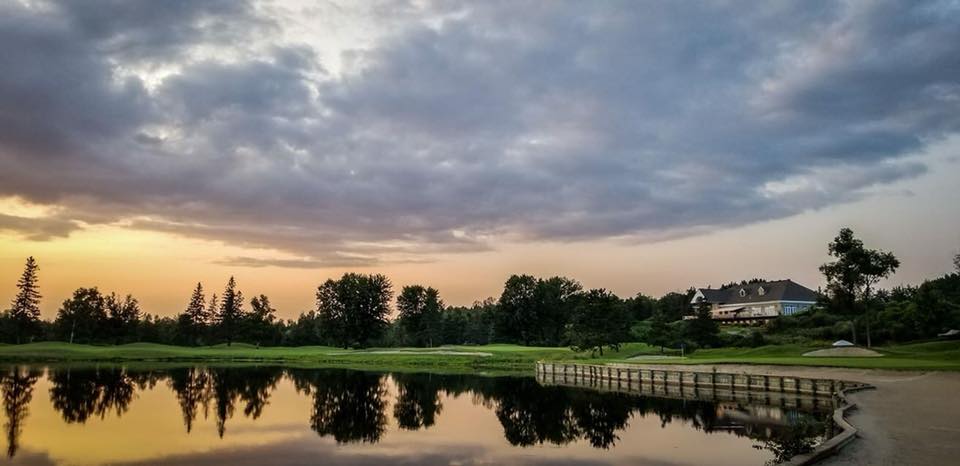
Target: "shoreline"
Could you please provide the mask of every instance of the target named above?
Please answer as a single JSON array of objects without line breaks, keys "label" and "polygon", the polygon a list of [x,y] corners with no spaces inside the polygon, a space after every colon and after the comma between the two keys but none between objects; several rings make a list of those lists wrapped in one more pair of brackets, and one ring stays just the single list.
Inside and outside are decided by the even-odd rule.
[{"label": "shoreline", "polygon": [[667,365],[677,367],[704,365],[732,366],[743,365],[779,367],[784,370],[811,368],[845,368],[853,370],[870,369],[896,371],[960,371],[960,341],[914,343],[876,348],[884,356],[865,358],[841,357],[807,357],[801,356],[816,345],[775,345],[753,348],[724,348],[700,350],[683,358],[671,353],[660,353],[659,349],[642,343],[624,343],[618,351],[605,351],[602,356],[594,357],[588,352],[577,353],[566,347],[530,347],[508,344],[472,345],[448,345],[430,348],[400,347],[376,347],[361,349],[347,349],[323,346],[287,347],[259,347],[241,343],[200,347],[173,346],[150,343],[135,343],[112,346],[101,346],[52,342],[42,342],[19,345],[0,345],[0,362],[29,363],[71,362],[114,363],[147,362],[292,364],[299,366],[434,370],[464,372],[494,370],[533,373],[537,361],[564,363]]},{"label": "shoreline", "polygon": [[[702,362],[695,359],[642,362],[630,359],[638,346],[604,358],[592,358],[560,348],[534,348],[505,345],[445,347],[440,355],[437,348],[385,352],[382,348],[366,350],[346,350],[327,347],[263,348],[241,345],[230,347],[187,348],[148,344],[107,347],[46,343],[20,346],[0,346],[0,364],[15,364],[164,366],[195,365],[273,365],[304,368],[332,368],[392,372],[423,372],[496,376],[535,375],[536,360],[559,363],[622,364],[674,370],[714,370],[746,374],[771,374],[862,382],[876,388],[847,394],[846,398],[858,408],[846,413],[846,420],[858,430],[855,440],[846,445],[835,455],[823,459],[816,464],[836,466],[862,466],[880,464],[950,464],[960,456],[960,404],[952,401],[960,389],[960,373],[950,364],[932,370],[920,365],[916,371],[901,367],[883,369],[792,365],[797,359],[787,356],[775,364],[762,364],[771,357],[755,358],[748,363],[732,360]],[[480,352],[493,354],[489,356],[477,356]],[[883,358],[865,358],[874,362]],[[935,366],[939,359],[929,360]]]},{"label": "shoreline", "polygon": [[[960,390],[960,373],[941,371],[893,371],[889,370],[735,364],[688,365],[690,369],[711,370],[715,367],[728,371],[756,374],[768,373],[805,377],[847,379],[872,385],[874,389],[847,393],[846,398],[857,407],[846,414],[846,420],[858,430],[856,438],[833,455],[821,459],[815,464],[835,466],[852,466],[918,464],[952,464],[960,455],[960,405],[953,399]],[[665,363],[664,368],[676,367]]]}]

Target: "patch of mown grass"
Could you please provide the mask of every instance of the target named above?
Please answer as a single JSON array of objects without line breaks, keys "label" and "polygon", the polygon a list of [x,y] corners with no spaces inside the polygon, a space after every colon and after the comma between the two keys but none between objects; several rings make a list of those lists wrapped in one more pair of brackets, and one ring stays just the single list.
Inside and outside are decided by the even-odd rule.
[{"label": "patch of mown grass", "polygon": [[[642,343],[626,343],[617,351],[605,350],[602,356],[575,352],[568,348],[540,347],[500,344],[472,346],[446,346],[435,348],[374,348],[354,350],[322,346],[296,347],[258,347],[246,344],[220,345],[205,347],[185,347],[145,343],[110,346],[83,345],[58,342],[43,342],[20,345],[0,345],[0,361],[15,362],[140,362],[230,364],[270,364],[303,367],[340,367],[367,370],[493,373],[517,373],[533,371],[536,361],[598,362],[631,362],[630,358],[643,355],[661,355],[659,349]],[[684,358],[657,360],[664,364],[759,364],[892,369],[960,370],[960,341],[928,342],[875,348],[885,356],[878,358],[822,358],[802,357],[804,353],[825,347],[805,345],[773,345],[754,348],[727,348],[700,350]],[[488,354],[449,354],[455,352]],[[676,356],[676,351],[667,351],[669,355]]]},{"label": "patch of mown grass", "polygon": [[881,353],[884,357],[803,357],[804,353],[818,349],[823,349],[827,344],[819,346],[790,344],[791,345],[772,345],[753,348],[727,348],[699,350],[683,359],[671,359],[662,361],[663,364],[744,364],[767,365],[792,365],[801,366],[904,370],[916,369],[929,370],[960,370],[960,341],[937,341],[895,345],[872,348]]}]

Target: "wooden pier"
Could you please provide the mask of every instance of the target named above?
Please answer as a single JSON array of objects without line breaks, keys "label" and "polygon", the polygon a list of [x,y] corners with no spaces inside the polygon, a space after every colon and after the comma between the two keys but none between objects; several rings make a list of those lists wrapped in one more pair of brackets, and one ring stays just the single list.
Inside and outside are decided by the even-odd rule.
[{"label": "wooden pier", "polygon": [[649,368],[642,366],[538,362],[536,368],[537,380],[542,384],[571,386],[673,398],[725,401],[735,401],[811,409],[832,407],[835,396],[844,390],[861,386],[859,382],[779,375],[771,375],[678,369]]}]

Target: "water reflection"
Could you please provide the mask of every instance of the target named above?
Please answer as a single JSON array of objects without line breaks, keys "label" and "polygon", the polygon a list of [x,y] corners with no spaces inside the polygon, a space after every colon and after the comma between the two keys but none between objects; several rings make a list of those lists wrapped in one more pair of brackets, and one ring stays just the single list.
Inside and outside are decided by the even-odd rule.
[{"label": "water reflection", "polygon": [[312,370],[302,371],[296,370],[288,372],[299,391],[311,396],[313,400],[310,422],[311,427],[320,437],[331,436],[339,443],[362,442],[376,443],[386,431],[386,419],[387,393],[380,374],[347,370],[318,371]]},{"label": "water reflection", "polygon": [[389,433],[392,418],[396,431],[425,436],[445,413],[444,401],[467,395],[479,412],[492,411],[507,444],[520,448],[546,444],[562,446],[581,441],[598,450],[615,448],[633,420],[654,417],[662,428],[677,422],[706,434],[721,433],[752,439],[756,449],[765,451],[772,462],[780,462],[809,449],[830,430],[828,409],[802,411],[783,407],[662,398],[539,384],[533,377],[486,377],[459,375],[387,374],[347,370],[314,370],[271,367],[178,367],[162,370],[139,370],[113,366],[40,369],[20,366],[7,368],[0,372],[0,390],[3,396],[8,457],[15,457],[37,383],[45,374],[49,388],[49,403],[66,424],[85,424],[91,419],[121,418],[128,413],[138,393],[166,386],[179,406],[184,431],[190,434],[199,418],[214,416],[217,436],[228,436],[227,421],[241,413],[244,418],[257,421],[269,407],[279,383],[284,380],[309,400],[309,413],[303,413],[303,422],[320,437],[331,438],[338,444],[377,444]]},{"label": "water reflection", "polygon": [[[84,423],[93,415],[103,418],[109,412],[113,411],[119,416],[126,412],[136,390],[135,386],[138,382],[125,369],[113,367],[88,370],[78,370],[66,369],[50,371],[49,376],[53,385],[50,391],[50,397],[53,407],[60,412],[66,423]],[[142,378],[144,374],[137,374]]]},{"label": "water reflection", "polygon": [[443,408],[440,395],[442,387],[442,377],[430,375],[421,375],[399,374],[393,376],[398,389],[397,398],[394,407],[393,414],[401,429],[412,430],[426,429],[434,425],[436,421],[436,416],[440,414]]},{"label": "water reflection", "polygon": [[38,370],[22,367],[11,367],[4,371],[0,379],[0,391],[2,391],[4,410],[7,421],[4,426],[7,440],[7,456],[12,459],[16,454],[19,442],[19,437],[22,431],[24,421],[28,414],[28,408],[33,396],[33,388],[41,374]]}]

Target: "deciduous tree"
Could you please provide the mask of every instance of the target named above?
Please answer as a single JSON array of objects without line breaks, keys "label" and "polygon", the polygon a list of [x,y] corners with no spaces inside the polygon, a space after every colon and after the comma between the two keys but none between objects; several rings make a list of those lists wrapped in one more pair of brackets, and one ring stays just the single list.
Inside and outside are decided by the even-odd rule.
[{"label": "deciduous tree", "polygon": [[828,292],[841,309],[865,321],[867,337],[867,347],[871,346],[870,331],[871,312],[870,301],[873,286],[881,280],[893,274],[901,263],[892,253],[866,248],[861,240],[855,237],[854,232],[848,228],[842,228],[838,235],[828,246],[829,254],[837,259],[832,262],[821,265],[820,270],[826,277],[828,284]]},{"label": "deciduous tree", "polygon": [[65,300],[58,312],[57,318],[54,324],[61,338],[67,339],[70,343],[77,342],[89,343],[103,337],[108,317],[106,307],[106,299],[95,286],[94,288],[80,288],[75,291],[70,299]]},{"label": "deciduous tree", "polygon": [[627,328],[629,319],[621,301],[617,296],[603,289],[592,289],[579,298],[573,310],[567,330],[572,349],[576,351],[590,351],[592,355],[598,352],[602,357],[604,346],[619,351],[620,344],[628,338]]},{"label": "deciduous tree", "polygon": [[529,346],[538,331],[537,326],[539,322],[537,295],[537,280],[533,276],[525,275],[512,275],[506,282],[498,303],[497,338],[505,338],[511,341],[518,341]]},{"label": "deciduous tree", "polygon": [[373,340],[382,336],[384,330],[388,324],[387,318],[392,298],[392,284],[383,274],[367,275],[352,273],[347,273],[338,280],[329,279],[317,289],[317,313],[321,321],[323,331],[330,340],[345,348],[352,346],[366,346]]},{"label": "deciduous tree", "polygon": [[[107,313],[107,323],[110,335],[114,343],[121,343],[135,341],[137,333],[137,328],[141,319],[141,310],[138,301],[132,295],[128,294],[121,300],[115,293],[111,293],[104,301]],[[100,337],[106,337],[105,334]]]},{"label": "deciduous tree", "polygon": [[431,347],[440,342],[443,327],[442,314],[443,304],[439,297],[439,293],[435,288],[418,285],[410,285],[403,288],[397,299],[397,307],[399,314],[398,323],[413,345]]},{"label": "deciduous tree", "polygon": [[273,344],[279,337],[279,333],[275,327],[276,319],[276,310],[270,305],[269,298],[262,294],[251,299],[251,311],[246,315],[245,324],[245,335],[249,340],[258,344]]}]

